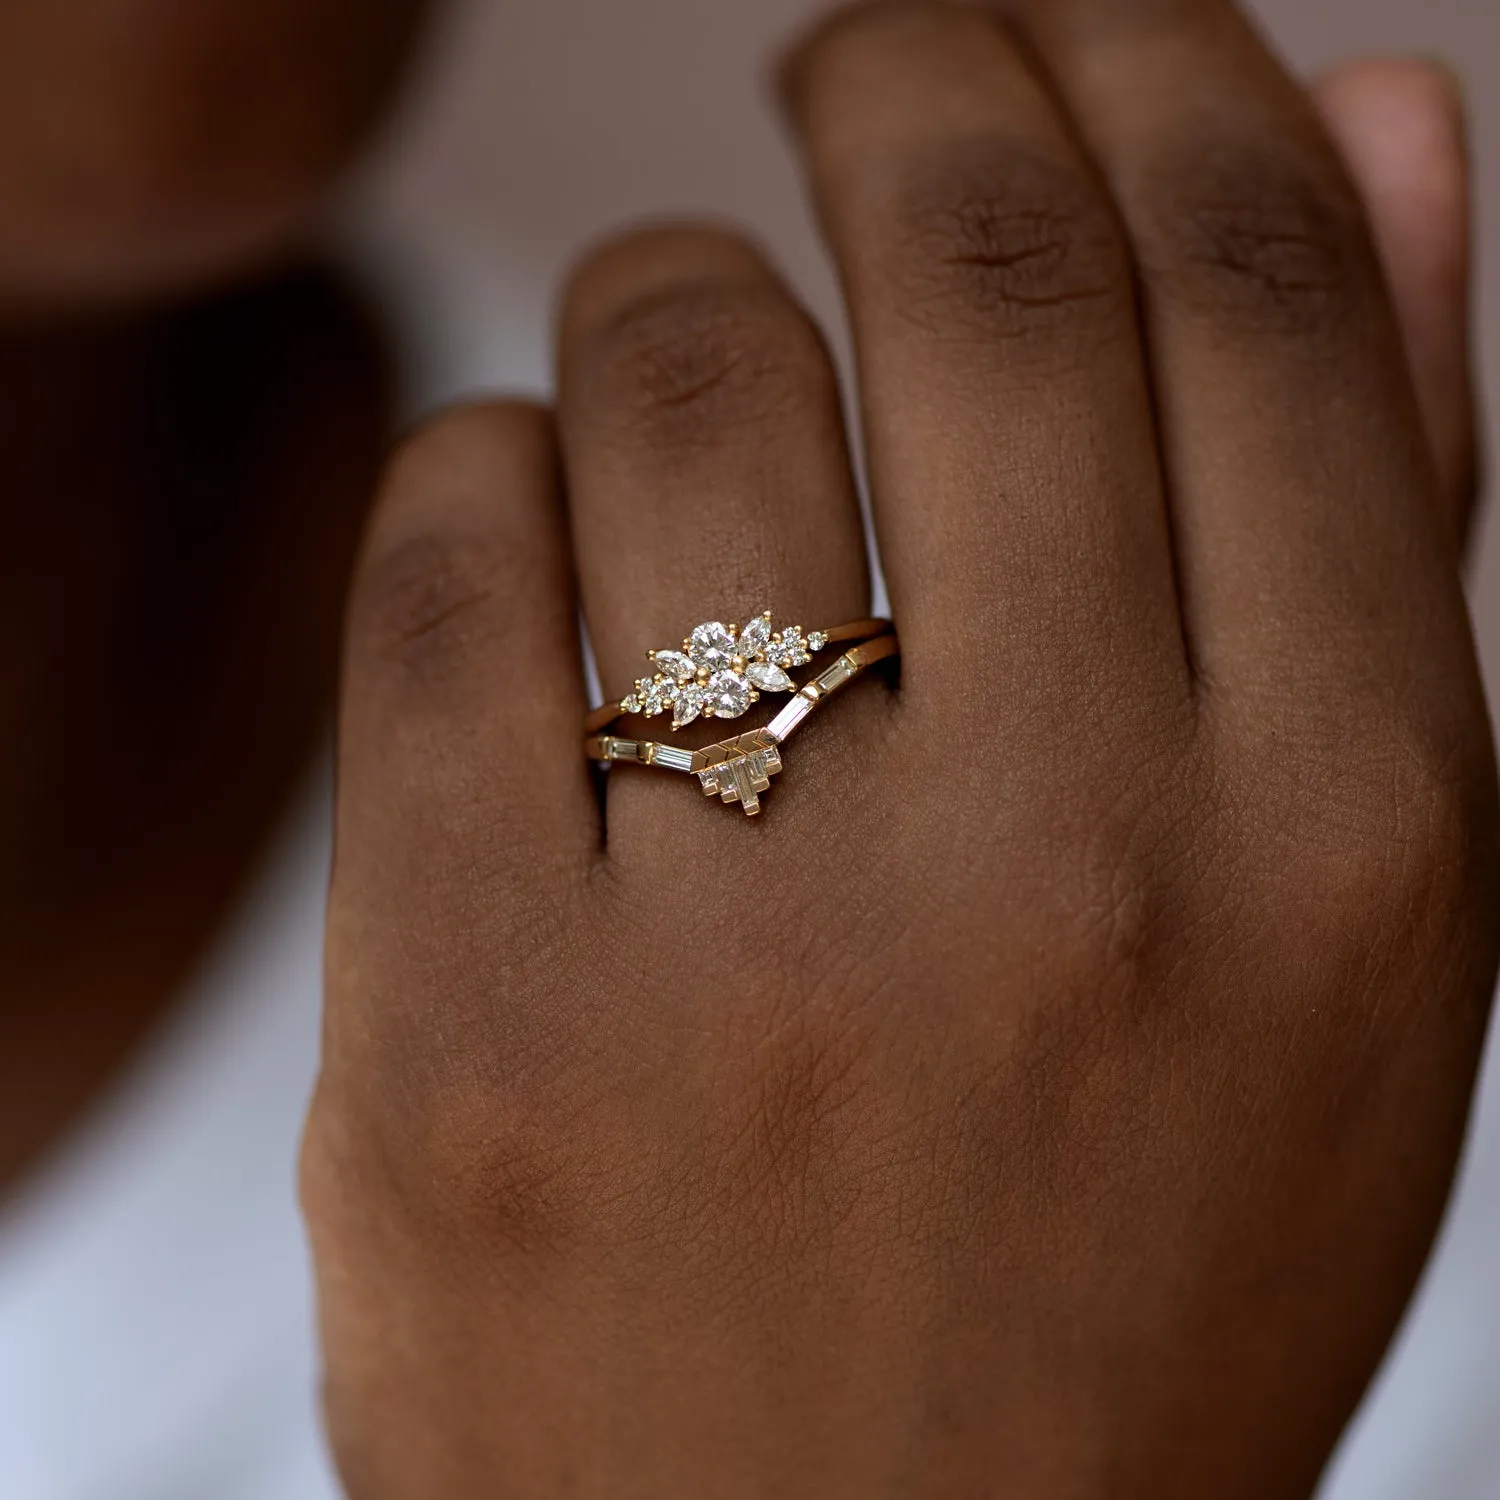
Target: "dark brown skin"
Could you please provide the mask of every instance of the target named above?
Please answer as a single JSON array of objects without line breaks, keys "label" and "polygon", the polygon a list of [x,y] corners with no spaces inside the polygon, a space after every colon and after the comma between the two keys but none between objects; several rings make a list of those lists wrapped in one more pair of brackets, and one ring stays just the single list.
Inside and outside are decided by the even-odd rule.
[{"label": "dark brown skin", "polygon": [[[1063,780],[1044,756],[1047,704],[1022,733],[1011,701],[975,706],[1002,771],[975,794],[902,771],[891,725],[915,724],[910,746],[948,728],[919,576],[895,548],[897,506],[940,501],[953,524],[1033,505],[1045,540],[1060,494],[1005,485],[983,513],[956,488],[914,498],[882,479],[882,525],[909,651],[900,709],[863,688],[811,729],[761,828],[712,821],[676,787],[613,784],[608,858],[576,767],[568,581],[546,425],[532,412],[473,413],[445,422],[405,453],[374,535],[354,646],[329,1068],[309,1143],[307,1186],[322,1253],[338,1443],[354,1496],[1129,1492],[1135,1465],[1182,1437],[1199,1474],[1240,1438],[1200,1422],[1176,1382],[1222,1358],[1221,1392],[1293,1409],[1284,1464],[1304,1468],[1387,1325],[1431,1219],[1468,1080],[1482,952],[1383,928],[1390,991],[1355,1005],[1338,970],[1368,885],[1391,910],[1424,866],[1478,869],[1479,838],[1454,862],[1414,817],[1408,879],[1388,881],[1319,759],[1299,740],[1308,797],[1338,856],[1328,892],[1300,865],[1276,889],[1302,970],[1197,962],[1186,913],[1230,878],[1211,861],[1192,897],[1163,896],[1155,857],[1121,845],[1113,805],[1098,848],[1141,894],[1110,953],[1082,918],[1118,907],[1070,823],[1104,794],[1070,753]],[[240,887],[313,739],[326,696],[341,578],[384,408],[378,348],[357,305],[319,273],[291,272],[212,298],[193,290],[284,252],[368,117],[406,21],[377,6],[226,0],[111,7],[59,0],[0,21],[6,160],[0,181],[0,444],[7,466],[0,728],[0,1182],[26,1164],[87,1105],[169,1000]],[[833,613],[861,595],[822,355],[757,260],[730,240],[694,233],[650,237],[605,254],[578,281],[570,306],[565,427],[587,601],[616,678],[651,634],[695,619],[715,586]],[[1437,461],[1424,491],[1453,527],[1472,495],[1463,284],[1464,179],[1452,101],[1428,68],[1380,63],[1342,70],[1316,93],[1369,202]],[[1385,1258],[1320,1250],[1307,1207],[1342,1154],[1348,1237],[1378,1208]],[[705,493],[756,511],[748,552],[671,552]],[[720,892],[745,915],[685,983],[660,954]],[[1285,1291],[1290,1250],[1338,1270],[1340,1296],[1304,1319]],[[856,748],[893,816],[836,806],[840,754]],[[806,502],[778,525],[823,547],[785,557],[766,545],[761,503]],[[1184,752],[1141,708],[1110,732],[1135,766],[1142,741]],[[1040,645],[1014,626],[985,652],[996,681]],[[555,666],[558,692],[505,691],[513,657]],[[1395,1151],[1379,1129],[1402,1083],[1420,1106]],[[607,512],[617,492],[662,544],[651,556]],[[1415,173],[1383,126],[1394,116],[1427,140]],[[1312,1390],[1268,1393],[1257,1377],[1280,1360]],[[1363,724],[1349,731],[1364,792],[1373,778]],[[743,894],[762,867],[777,873],[763,908]],[[1269,1493],[1240,1471],[1215,1493]],[[1418,1045],[1398,1059],[1383,1049],[1404,1025]],[[688,302],[733,313],[704,330]],[[36,192],[62,160],[69,192]],[[1358,1189],[1381,1172],[1396,1206]],[[926,916],[960,870],[974,881]],[[651,287],[655,322],[626,314]]]},{"label": "dark brown skin", "polygon": [[[1454,542],[1472,471],[1425,382],[1461,366],[1461,333],[1416,351],[1423,296],[1394,310],[1376,255],[1405,231],[1371,225],[1320,117],[1224,0],[1016,0],[1010,30],[976,6],[861,5],[818,28],[789,65],[788,106],[853,322],[876,523],[904,649],[899,685],[861,684],[807,728],[755,824],[662,773],[612,774],[604,800],[573,753],[583,712],[575,587],[610,685],[695,621],[772,607],[810,624],[862,615],[869,590],[834,378],[817,334],[754,249],[719,230],[662,227],[603,247],[575,274],[561,315],[559,411],[480,407],[441,420],[397,456],[369,537],[349,623],[324,1068],[303,1173],[321,1280],[332,1437],[354,1500],[604,1497],[1272,1500],[1309,1495],[1405,1304],[1447,1193],[1496,971],[1500,813]],[[1451,103],[1424,73],[1444,140],[1435,171],[1462,180]]]},{"label": "dark brown skin", "polygon": [[327,722],[345,581],[391,419],[384,349],[367,310],[334,276],[300,257],[311,210],[361,139],[418,5],[349,6],[342,0],[162,0],[124,5],[52,0],[47,5],[6,7],[0,19],[0,489],[6,544],[0,554],[0,1188],[33,1163],[104,1089],[175,996],[241,890]]}]

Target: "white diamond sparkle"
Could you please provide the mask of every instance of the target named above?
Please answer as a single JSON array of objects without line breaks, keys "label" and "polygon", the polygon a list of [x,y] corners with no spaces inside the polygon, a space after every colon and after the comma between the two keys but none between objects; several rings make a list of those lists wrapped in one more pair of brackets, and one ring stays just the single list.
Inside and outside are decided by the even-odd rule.
[{"label": "white diamond sparkle", "polygon": [[804,633],[795,625],[775,629],[770,611],[753,617],[744,627],[710,620],[695,627],[679,649],[660,649],[650,653],[650,674],[639,679],[621,705],[623,711],[651,717],[671,712],[673,728],[681,728],[701,716],[730,719],[742,716],[761,693],[794,693],[798,688],[787,669],[807,663],[827,642],[826,632]]}]

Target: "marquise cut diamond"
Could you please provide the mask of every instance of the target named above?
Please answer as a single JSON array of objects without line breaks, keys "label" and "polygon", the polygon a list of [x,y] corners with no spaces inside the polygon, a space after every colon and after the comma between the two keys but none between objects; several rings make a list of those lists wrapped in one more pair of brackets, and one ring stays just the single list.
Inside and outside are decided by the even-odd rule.
[{"label": "marquise cut diamond", "polygon": [[746,666],[745,675],[758,690],[772,692],[790,692],[796,687],[790,676],[780,667],[771,662],[752,662]]},{"label": "marquise cut diamond", "polygon": [[812,653],[827,644],[826,632],[813,632],[806,636],[795,624],[774,633],[770,612],[752,617],[742,629],[711,620],[695,627],[680,649],[663,649],[650,653],[652,672],[638,680],[620,706],[626,712],[652,716],[671,711],[674,728],[680,728],[701,716],[735,718],[743,714],[760,693],[790,693],[798,690],[787,669],[810,662]]}]

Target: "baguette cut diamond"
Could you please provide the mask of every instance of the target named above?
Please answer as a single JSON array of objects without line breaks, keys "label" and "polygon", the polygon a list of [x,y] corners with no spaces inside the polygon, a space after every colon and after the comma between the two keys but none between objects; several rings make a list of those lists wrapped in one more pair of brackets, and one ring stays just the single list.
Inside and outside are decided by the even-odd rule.
[{"label": "baguette cut diamond", "polygon": [[783,767],[779,751],[774,745],[763,749],[733,754],[713,767],[697,772],[705,796],[718,796],[725,805],[738,802],[746,816],[756,816],[760,810],[759,795],[770,788],[772,776],[780,773]]}]

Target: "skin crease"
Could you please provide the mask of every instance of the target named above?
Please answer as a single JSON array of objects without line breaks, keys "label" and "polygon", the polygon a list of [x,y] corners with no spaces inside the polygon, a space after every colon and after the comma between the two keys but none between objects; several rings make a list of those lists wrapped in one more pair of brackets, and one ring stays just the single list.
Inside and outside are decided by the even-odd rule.
[{"label": "skin crease", "polygon": [[1448,182],[1464,171],[1453,93],[1416,69],[1324,82],[1315,108],[1222,0],[1019,0],[1002,7],[861,4],[817,26],[787,64],[786,105],[852,319],[876,526],[904,650],[900,676],[854,688],[800,734],[756,824],[665,775],[622,769],[600,789],[561,749],[579,733],[578,602],[610,685],[697,619],[773,607],[809,625],[863,614],[868,587],[833,375],[817,334],[755,249],[721,229],[662,225],[601,246],[572,276],[559,319],[559,410],[478,406],[436,420],[394,459],[367,539],[348,625],[323,1070],[304,1145],[303,1188],[320,1277],[330,1434],[354,1500],[479,1497],[1307,1497],[1405,1307],[1450,1185],[1496,970],[1500,853],[1494,761],[1460,588],[1458,543],[1474,475],[1469,432],[1422,418],[1469,405],[1451,277],[1464,255],[1460,194],[1441,244],[1415,245],[1411,162],[1369,110],[1411,111]]},{"label": "skin crease", "polygon": [[[236,3],[172,5],[160,1],[133,9],[77,3],[19,10],[0,23],[0,71],[16,85],[0,89],[8,116],[0,165],[0,304],[10,309],[0,330],[0,385],[6,392],[3,447],[13,467],[6,491],[8,545],[0,598],[9,643],[0,694],[5,791],[0,806],[0,877],[6,896],[0,942],[0,1182],[27,1164],[92,1100],[169,998],[233,897],[312,740],[326,696],[341,576],[368,482],[370,456],[383,422],[382,353],[362,311],[319,272],[292,269],[210,296],[197,289],[244,275],[247,267],[286,253],[314,201],[371,116],[408,22],[396,12],[363,6],[352,19],[341,6],[256,7],[253,19]],[[543,1410],[532,1451],[511,1450],[497,1473],[474,1427],[487,1428],[516,1371],[487,1386],[489,1349],[474,1358],[471,1345],[512,1314],[497,1294],[508,1264],[495,1245],[530,1256],[540,1283],[553,1274],[541,1259],[547,1214],[517,1214],[512,1168],[489,1175],[497,1156],[531,1162],[532,1199],[541,1207],[547,1180],[535,1168],[555,1146],[560,1113],[527,1115],[525,1089],[466,1095],[432,1060],[430,1049],[369,1074],[367,1088],[390,1088],[390,1107],[373,1139],[393,1142],[388,1168],[369,1165],[369,1139],[345,1146],[340,1138],[363,1123],[325,1086],[309,1152],[309,1198],[318,1227],[335,1358],[332,1393],[353,1492],[434,1494],[568,1492],[544,1487],[569,1461],[577,1464],[579,1493],[592,1484],[615,1496],[642,1485],[655,1495],[673,1492],[671,1475],[650,1489],[650,1473],[686,1463],[722,1430],[723,1380],[704,1381],[698,1394],[668,1388],[673,1335],[657,1343],[655,1373],[628,1364],[603,1373],[635,1433],[607,1423],[596,1454],[582,1451],[577,1425],[598,1398],[599,1380],[581,1380]],[[1467,315],[1463,285],[1431,270],[1452,266],[1463,241],[1463,179],[1450,100],[1433,94],[1431,71],[1417,64],[1391,63],[1341,73],[1319,85],[1316,97],[1344,147],[1369,203],[1428,416],[1454,410],[1448,394],[1467,380],[1463,344]],[[699,1372],[727,1343],[753,1349],[746,1410],[764,1409],[767,1396],[754,1377],[767,1363],[795,1374],[799,1342],[821,1321],[840,1326],[839,1311],[814,1285],[816,1315],[793,1325],[777,1321],[818,1249],[819,1202],[809,1199],[800,1221],[788,1211],[780,1222],[802,1232],[787,1255],[746,1255],[736,1246],[758,1244],[727,1218],[713,1227],[721,1264],[734,1269],[744,1302],[718,1307],[695,1330],[690,1319],[714,1301],[709,1286],[677,1302],[676,1329],[696,1353],[683,1368]],[[426,508],[446,488],[460,514],[465,502],[532,489],[551,449],[531,413],[466,417],[424,439],[401,462]],[[378,1270],[380,1284],[415,1311],[447,1295],[455,1311],[423,1328],[439,1344],[417,1352],[429,1361],[426,1385],[365,1404],[358,1400],[377,1362],[389,1358],[387,1309],[360,1316],[372,1289],[371,1266],[340,1242],[338,1215],[378,1215],[398,1244]],[[800,1143],[826,1133],[820,1112],[838,1101],[838,1077],[822,1081],[816,1053],[805,1050],[799,1068],[787,1069],[784,1095],[760,1089],[762,1121],[781,1125],[730,1138],[722,1157],[725,1187],[747,1169],[745,1152],[779,1136],[787,1145],[767,1167],[798,1162]],[[1426,178],[1451,167],[1459,189],[1448,213],[1410,213],[1409,174],[1385,144],[1403,136],[1366,127],[1370,112],[1403,111],[1431,128]],[[478,1210],[454,1217],[455,1234],[440,1245],[409,1229],[397,1193],[413,1147],[426,1146],[448,1176],[460,1171],[459,1192],[445,1196],[444,1214],[468,1202]],[[1061,1373],[1063,1351],[1088,1344],[1092,1304],[1111,1301],[1130,1258],[1117,1238],[1093,1271],[1082,1252],[1066,1258],[1079,1295],[1054,1317],[1047,1355]],[[229,134],[203,128],[205,106],[257,122],[264,92],[241,66],[246,55],[237,40],[251,22],[258,45],[251,58],[270,61],[305,105],[292,112],[293,127]],[[720,1451],[711,1493],[731,1493],[718,1477],[728,1460],[753,1494],[758,1473],[788,1462],[811,1437],[834,1431],[827,1421],[781,1426],[798,1411],[797,1381],[774,1393],[767,1434],[786,1433],[786,1455],[749,1452],[742,1437]],[[893,1371],[939,1367],[966,1352],[949,1338],[931,1339],[943,1298],[930,1295],[911,1303],[908,1330],[872,1329],[873,1342],[902,1350]],[[762,275],[735,247],[683,236],[654,242],[617,262],[625,282],[662,275],[663,265],[689,269],[701,253]],[[523,820],[498,829],[488,855],[472,843],[471,818],[454,854],[479,857],[468,873],[487,874],[485,906],[516,848],[533,851],[538,874],[558,857],[554,845],[529,840]],[[532,954],[555,928],[556,912],[522,883],[489,938]],[[778,787],[768,807],[789,806],[788,828],[830,795],[831,754],[794,760],[795,781]],[[659,1218],[666,1224],[701,1225],[691,1205],[704,1184],[702,1162],[653,1178],[672,1187]],[[815,728],[827,747],[879,719],[878,692],[860,690]],[[870,1408],[860,1389],[855,1368],[832,1364],[804,1382],[862,1421]],[[848,1451],[836,1445],[825,1454],[811,1453],[787,1492],[837,1493],[859,1478],[830,1470]],[[962,1436],[965,1404],[942,1379],[921,1386],[927,1429]],[[868,1268],[870,1287],[893,1289],[911,1278],[910,1249],[894,1243],[875,1261],[873,1245],[849,1264]],[[582,1131],[558,1157],[559,1184],[613,1166]],[[445,988],[489,993],[496,959],[474,924],[464,919],[474,970]],[[1437,499],[1455,515],[1469,503],[1472,465],[1442,465],[1444,436],[1435,423],[1431,434],[1446,481]],[[949,1172],[953,1189],[977,1214],[988,1179],[1002,1164],[992,1151],[967,1183],[955,1168],[968,1158],[955,1150]],[[344,1164],[365,1192],[320,1205],[318,1158]],[[839,888],[848,874],[834,856],[846,847],[836,841],[797,875],[812,888],[819,870],[829,873],[823,890]],[[611,1106],[605,1078],[571,1096],[594,1130]],[[869,1136],[877,1178],[902,1156],[902,1137],[878,1130]],[[481,1026],[474,1055],[483,1058],[486,1042],[510,1058],[506,1032],[517,1020],[503,1013]],[[712,832],[697,807],[678,839],[724,838],[726,850],[742,850],[741,828]],[[418,567],[415,584],[403,585],[401,609],[428,620],[435,598]],[[980,958],[993,943],[993,913],[981,926],[958,927],[956,944]],[[915,1205],[910,1245],[928,1243],[945,1216]],[[120,17],[152,45],[130,48],[127,66],[109,40]],[[591,1349],[559,1321],[537,1333],[586,1358]],[[62,163],[71,187],[65,202],[35,192]],[[653,913],[649,904],[619,920],[635,927],[634,953],[646,918],[678,921],[682,911]],[[430,829],[396,864],[418,871],[436,834]],[[172,611],[163,619],[161,579],[196,577],[203,586],[171,590]],[[542,612],[566,636],[556,605],[566,587],[564,566]],[[241,479],[229,495],[214,468],[228,452]],[[42,100],[28,82],[41,77],[80,107],[58,108],[55,93]],[[635,1424],[643,1389],[662,1396],[651,1423]],[[553,743],[572,745],[576,729],[570,710],[558,716]],[[1461,1066],[1443,1072],[1456,1116],[1464,1086]],[[410,1428],[412,1400],[441,1418],[422,1432]],[[886,1448],[859,1425],[857,1443],[879,1465]],[[1064,1419],[1035,1400],[1038,1433],[1056,1429]],[[304,45],[304,31],[326,25],[339,46]],[[536,534],[516,531],[516,558],[535,557]],[[622,1228],[639,1215],[622,1196],[609,1213]],[[737,1020],[758,1035],[767,1030],[763,1012],[746,1010]],[[345,994],[362,981],[347,959],[338,978]],[[1045,1090],[1034,1089],[1033,1133],[1044,1123]],[[415,956],[419,942],[393,923],[390,934]],[[789,1030],[748,1055],[772,1054],[795,1034]],[[801,920],[772,906],[765,913],[784,944],[781,918]],[[224,59],[236,59],[236,92],[224,90]],[[872,939],[890,959],[895,922]],[[633,1030],[614,1037],[627,1054],[643,1045]],[[443,651],[435,649],[423,675],[444,675]],[[682,1053],[670,1069],[684,1083],[693,1055]],[[625,1480],[599,1466],[640,1461]],[[611,971],[601,992],[617,998],[622,976]],[[471,1324],[454,1334],[451,1321],[461,1302]],[[1450,452],[1471,450],[1468,430],[1458,430]],[[389,1415],[392,1426],[370,1436],[364,1423]],[[807,600],[809,612],[838,602],[831,593]],[[555,1458],[554,1437],[575,1449],[573,1460]],[[990,1356],[975,1347],[976,1389]],[[822,1204],[839,1220],[848,1204],[831,1197]],[[889,1403],[898,1425],[910,1429],[898,1399]],[[1292,1139],[1300,1122],[1290,1111],[1281,1128]],[[843,1289],[848,1323],[860,1299]],[[1054,1056],[1048,1037],[1033,1041],[1039,1055]],[[704,1485],[689,1475],[682,1492],[705,1493]],[[204,154],[204,140],[223,143],[224,155]],[[626,962],[626,985],[634,984],[639,958]],[[561,1022],[541,1008],[528,1024]],[[929,948],[939,940],[941,920],[923,936]],[[216,509],[208,526],[202,518],[206,495]],[[857,868],[872,869],[867,848],[857,854]],[[380,949],[371,945],[369,967],[378,974]],[[437,1003],[411,989],[414,1007]],[[820,894],[824,926],[835,908]],[[435,1089],[447,1107],[426,1110]],[[407,554],[419,558],[428,544],[418,539]],[[1141,1325],[1150,1326],[1151,1308],[1140,1305]],[[162,412],[175,415],[163,439]],[[549,1044],[568,1040],[560,1025]],[[387,1440],[401,1457],[380,1452]],[[66,125],[66,140],[47,133]],[[746,586],[763,582],[747,569]],[[1348,1070],[1336,1074],[1348,1093]],[[145,301],[152,311],[126,310]]]}]

